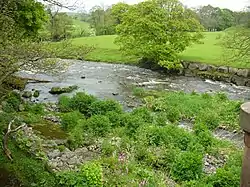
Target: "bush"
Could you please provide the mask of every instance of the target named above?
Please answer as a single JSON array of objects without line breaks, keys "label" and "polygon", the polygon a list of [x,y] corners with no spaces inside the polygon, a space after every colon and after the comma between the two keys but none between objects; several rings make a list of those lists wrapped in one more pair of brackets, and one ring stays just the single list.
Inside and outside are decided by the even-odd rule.
[{"label": "bush", "polygon": [[62,116],[62,120],[61,124],[64,130],[69,131],[73,129],[77,124],[80,119],[83,119],[83,115],[79,112],[78,111],[74,111],[74,112],[67,113]]},{"label": "bush", "polygon": [[145,94],[145,90],[142,88],[137,87],[133,89],[133,95],[136,96],[141,97]]},{"label": "bush", "polygon": [[219,126],[220,118],[218,114],[218,113],[215,112],[217,111],[206,111],[202,112],[197,116],[196,123],[202,123],[206,125],[207,125],[207,126],[210,130],[214,130]]},{"label": "bush", "polygon": [[72,99],[71,97],[70,104],[70,108],[72,108],[74,110],[78,110],[83,114],[86,116],[88,116],[88,114],[89,108],[92,103],[97,100],[94,96],[85,94],[86,93],[77,93]]},{"label": "bush", "polygon": [[233,166],[229,169],[221,168],[217,169],[216,174],[212,175],[208,180],[213,186],[217,187],[236,187],[240,186],[240,179],[241,167],[235,167]]},{"label": "bush", "polygon": [[132,111],[132,115],[136,116],[140,118],[145,122],[148,123],[152,123],[153,121],[153,117],[151,112],[145,107],[139,107],[141,108],[137,108]]},{"label": "bush", "polygon": [[26,104],[25,107],[25,111],[35,114],[38,114],[43,115],[44,113],[44,106],[41,104]]},{"label": "bush", "polygon": [[102,174],[102,170],[101,165],[97,163],[90,162],[85,164],[80,168],[81,173],[82,171],[86,179],[87,186],[94,187],[103,186],[102,183],[103,178]]},{"label": "bush", "polygon": [[90,106],[93,102],[97,100],[94,96],[86,94],[87,93],[80,92],[78,93],[77,93],[71,98],[70,98],[66,96],[61,96],[59,99],[59,108],[61,112],[68,112],[76,110],[78,110],[83,114],[87,116],[88,116],[88,111]]},{"label": "bush", "polygon": [[174,163],[173,162],[171,173],[174,178],[178,181],[188,181],[197,179],[201,176],[203,167],[203,155],[199,153],[195,152],[181,152],[177,157]]},{"label": "bush", "polygon": [[180,128],[174,125],[168,125],[164,127],[160,127],[154,126],[146,127],[137,133],[137,138],[143,138],[143,140],[140,140],[146,142],[144,143],[151,146],[168,145],[173,145],[176,147],[181,149],[182,150],[186,150],[189,144],[189,143],[193,141],[193,138],[191,134]]},{"label": "bush", "polygon": [[108,118],[108,117],[101,115],[95,115],[86,120],[86,122],[84,124],[84,129],[91,133],[92,134],[96,136],[103,136],[110,132],[111,128],[111,124]]},{"label": "bush", "polygon": [[91,104],[88,110],[88,116],[97,115],[104,115],[108,112],[112,111],[118,113],[122,113],[122,109],[121,105],[117,102],[113,100],[107,100],[101,101],[103,100],[98,100],[92,103]]},{"label": "bush", "polygon": [[17,112],[19,109],[19,107],[22,102],[21,96],[17,93],[15,92],[11,92],[7,95],[7,99],[6,97],[5,102],[3,102],[3,111],[10,113],[13,112]]},{"label": "bush", "polygon": [[100,165],[100,164],[89,162],[91,163],[87,163],[82,166],[81,167],[79,172],[71,171],[61,172],[57,174],[57,176],[60,186],[71,187],[99,187],[103,186],[102,181],[102,169]]},{"label": "bush", "polygon": [[78,126],[75,126],[73,130],[71,130],[71,132],[69,134],[68,141],[68,145],[70,149],[75,149],[82,146],[84,144],[85,140],[84,132],[82,127],[80,125],[76,125]]},{"label": "bush", "polygon": [[67,96],[63,96],[65,95],[59,97],[58,107],[59,105],[59,110],[62,112],[71,112],[72,110],[70,103],[71,100],[72,99]]},{"label": "bush", "polygon": [[136,132],[139,127],[145,124],[145,123],[140,117],[132,115],[133,114],[126,114],[128,115],[123,115],[123,118],[121,123],[125,126],[126,132],[127,135],[131,136]]},{"label": "bush", "polygon": [[213,138],[214,140],[212,133],[208,130],[207,126],[206,126],[202,124],[196,124],[194,127],[194,132],[196,136],[198,141],[206,150],[210,147],[211,147],[213,143]]},{"label": "bush", "polygon": [[111,126],[114,127],[120,127],[124,124],[122,124],[123,116],[125,114],[121,113],[117,113],[112,111],[111,112],[107,112],[106,116],[108,117],[111,123]]}]

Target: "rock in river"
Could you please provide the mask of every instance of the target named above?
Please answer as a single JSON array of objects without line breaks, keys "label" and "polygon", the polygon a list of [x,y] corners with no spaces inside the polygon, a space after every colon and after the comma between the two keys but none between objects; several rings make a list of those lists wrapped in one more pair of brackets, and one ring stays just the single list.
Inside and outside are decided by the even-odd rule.
[{"label": "rock in river", "polygon": [[22,97],[27,98],[31,98],[32,96],[32,92],[30,91],[25,91],[22,95]]},{"label": "rock in river", "polygon": [[66,87],[60,88],[62,87],[52,87],[50,91],[48,92],[51,94],[56,94],[69,93],[73,91],[78,89],[78,86],[74,85],[72,86]]}]

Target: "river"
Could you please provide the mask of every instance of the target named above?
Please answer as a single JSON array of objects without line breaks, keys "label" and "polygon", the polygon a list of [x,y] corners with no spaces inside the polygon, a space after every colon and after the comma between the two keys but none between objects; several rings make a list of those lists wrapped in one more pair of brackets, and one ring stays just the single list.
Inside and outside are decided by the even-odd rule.
[{"label": "river", "polygon": [[76,85],[80,88],[72,93],[66,95],[71,95],[76,92],[83,91],[101,98],[108,98],[115,99],[123,103],[127,102],[131,95],[134,86],[141,86],[147,89],[156,90],[163,90],[191,92],[194,91],[200,93],[208,92],[206,93],[222,92],[226,93],[230,99],[238,99],[249,100],[250,96],[250,87],[238,86],[232,84],[220,82],[216,82],[209,80],[203,80],[197,77],[175,76],[170,76],[139,67],[119,64],[114,64],[90,62],[74,60],[64,60],[70,64],[66,71],[62,71],[56,74],[44,73],[36,73],[24,71],[19,72],[19,76],[30,78],[52,81],[48,83],[28,83],[25,90],[30,91],[35,89],[40,91],[39,102],[57,102],[58,96],[49,94],[49,91],[52,87],[57,86],[63,87],[72,85]]}]

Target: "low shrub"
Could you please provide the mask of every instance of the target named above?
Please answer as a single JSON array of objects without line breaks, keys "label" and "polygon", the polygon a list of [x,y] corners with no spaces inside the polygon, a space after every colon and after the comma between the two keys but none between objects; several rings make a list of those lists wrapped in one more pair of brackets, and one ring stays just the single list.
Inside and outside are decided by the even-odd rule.
[{"label": "low shrub", "polygon": [[175,161],[172,166],[171,170],[171,174],[175,180],[180,181],[186,181],[195,180],[199,178],[202,174],[203,164],[203,155],[199,153],[195,152],[181,152],[177,157]]},{"label": "low shrub", "polygon": [[15,112],[19,111],[19,107],[22,102],[22,100],[20,94],[19,94],[15,92],[10,92],[5,99],[6,100],[2,103],[3,107],[3,111],[8,112],[8,113]]},{"label": "low shrub", "polygon": [[111,128],[111,124],[108,117],[107,117],[103,115],[94,115],[96,116],[92,116],[88,119],[86,121],[84,124],[84,129],[88,131],[90,133],[96,136],[104,136],[108,133],[110,132]]},{"label": "low shrub", "polygon": [[76,125],[77,127],[77,124],[79,120],[84,118],[84,117],[80,112],[76,111],[72,112],[71,112],[63,114],[62,118],[60,119],[62,120],[61,123],[63,129],[67,131],[68,131],[72,130]]},{"label": "low shrub", "polygon": [[79,172],[71,171],[61,172],[57,174],[57,178],[59,182],[60,186],[70,187],[74,186],[75,187],[101,187],[103,186],[102,175],[102,169],[99,163],[90,162],[88,163],[87,163],[82,166],[81,167]]},{"label": "low shrub", "polygon": [[206,150],[210,148],[213,144],[213,139],[214,139],[212,134],[211,131],[209,131],[206,125],[200,124],[196,124],[193,129],[194,129],[194,132],[198,141]]},{"label": "low shrub", "polygon": [[111,112],[112,111],[118,113],[122,113],[122,109],[121,105],[117,102],[113,100],[107,100],[101,101],[103,100],[98,100],[94,102],[89,106],[88,112],[88,116],[97,115],[106,115],[107,112]]},{"label": "low shrub", "polygon": [[140,107],[135,109],[134,109],[131,114],[140,118],[145,122],[148,123],[152,123],[153,121],[153,117],[151,112],[145,107]]},{"label": "low shrub", "polygon": [[85,140],[84,132],[82,127],[79,125],[78,125],[74,127],[75,128],[70,131],[72,132],[69,132],[68,143],[69,148],[74,150],[75,149],[82,146],[84,144]]}]

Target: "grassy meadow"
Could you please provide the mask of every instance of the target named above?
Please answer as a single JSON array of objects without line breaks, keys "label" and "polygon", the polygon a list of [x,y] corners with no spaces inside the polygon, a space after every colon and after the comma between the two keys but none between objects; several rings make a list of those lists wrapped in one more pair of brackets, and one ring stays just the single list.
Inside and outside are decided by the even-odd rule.
[{"label": "grassy meadow", "polygon": [[[239,62],[235,63],[231,63],[227,62],[223,56],[223,48],[219,45],[220,39],[223,34],[222,32],[208,32],[204,33],[205,36],[200,44],[194,44],[188,48],[181,54],[180,53],[180,58],[187,61],[204,63],[216,65],[226,65],[234,67],[249,67],[250,69],[250,64],[243,63]],[[97,48],[86,56],[86,60],[96,61],[111,62],[115,62],[124,63],[128,64],[137,62],[137,58],[132,56],[127,56],[123,55],[118,46],[114,42],[116,35],[108,35],[104,36],[86,37],[72,39],[75,46],[76,45],[86,44],[89,45],[93,45]]]}]

